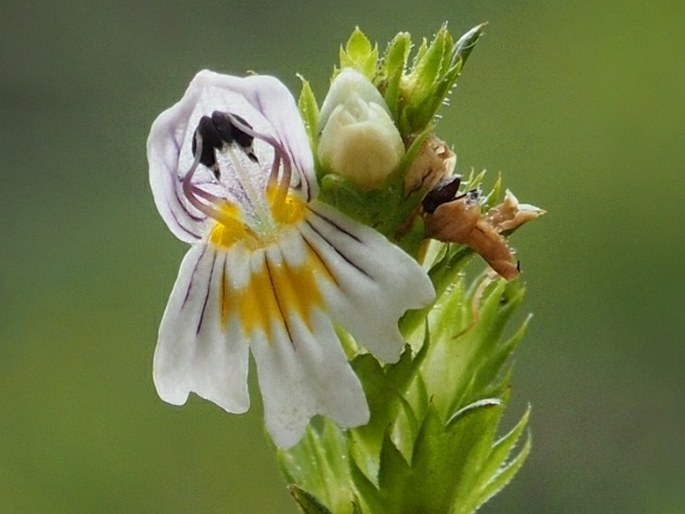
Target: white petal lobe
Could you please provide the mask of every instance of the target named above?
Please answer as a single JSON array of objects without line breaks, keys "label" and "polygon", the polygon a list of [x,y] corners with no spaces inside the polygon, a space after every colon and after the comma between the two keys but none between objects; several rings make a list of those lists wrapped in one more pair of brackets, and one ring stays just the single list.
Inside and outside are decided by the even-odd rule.
[{"label": "white petal lobe", "polygon": [[251,340],[252,349],[257,365],[259,382],[264,404],[266,426],[274,441],[280,448],[289,448],[300,440],[311,417],[317,414],[329,416],[342,427],[358,426],[368,422],[369,411],[361,385],[346,359],[329,318],[318,310],[313,315],[313,329],[311,333],[301,320],[294,316],[289,317],[287,331],[282,326],[276,330],[271,340],[262,337]]},{"label": "white petal lobe", "polygon": [[249,398],[247,389],[248,347],[247,343],[236,328],[237,323],[227,323],[226,331],[222,330],[221,311],[222,278],[224,266],[233,264],[227,258],[226,252],[218,252],[209,246],[198,245],[191,248],[184,260],[161,323],[158,342],[154,358],[153,377],[159,396],[167,402],[178,405],[185,403],[190,391],[217,404],[229,412],[245,412],[249,406]]},{"label": "white petal lobe", "polygon": [[433,301],[436,295],[431,281],[414,259],[392,244],[381,234],[348,218],[329,206],[314,201],[310,206],[306,222],[301,229],[303,235],[316,249],[328,268],[334,273],[336,284],[323,283],[323,290],[333,317],[351,333],[359,343],[384,362],[396,362],[405,343],[400,333],[397,324],[398,319],[409,309],[421,308]]}]

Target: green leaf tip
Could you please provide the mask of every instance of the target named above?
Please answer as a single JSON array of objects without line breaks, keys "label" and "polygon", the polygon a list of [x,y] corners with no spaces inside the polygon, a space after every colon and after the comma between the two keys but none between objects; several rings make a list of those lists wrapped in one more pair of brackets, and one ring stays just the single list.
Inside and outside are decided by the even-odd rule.
[{"label": "green leaf tip", "polygon": [[455,43],[445,23],[438,31],[430,43],[424,39],[415,56],[412,67],[406,74],[403,81],[400,96],[406,100],[403,110],[400,114],[399,122],[403,133],[411,133],[420,131],[434,118],[440,106],[445,103],[447,97],[453,88],[471,51],[482,34],[485,24],[480,25],[470,30]]},{"label": "green leaf tip", "polygon": [[367,36],[363,33],[359,27],[355,27],[345,46],[340,48],[340,69],[348,67],[358,70],[372,80],[376,73],[379,53],[377,45],[373,45]]},{"label": "green leaf tip", "polygon": [[313,495],[295,485],[290,485],[288,488],[295,501],[303,514],[332,514],[330,510],[324,505]]},{"label": "green leaf tip", "polygon": [[484,35],[484,31],[488,23],[486,22],[474,27],[461,36],[454,46],[452,62],[460,60],[465,63],[479,39]]},{"label": "green leaf tip", "polygon": [[312,148],[316,148],[318,141],[319,109],[314,93],[308,81],[302,75],[296,74],[302,84],[301,92],[298,101],[298,107],[304,123]]},{"label": "green leaf tip", "polygon": [[430,42],[423,37],[410,64],[409,59],[412,46],[411,34],[404,32],[398,33],[388,44],[381,58],[379,58],[378,46],[372,42],[359,27],[355,27],[345,45],[339,49],[339,69],[348,68],[356,69],[372,80],[382,94],[393,117],[402,135],[407,136],[421,132],[434,118],[439,107],[445,102],[473,48],[484,32],[486,22],[472,28],[455,42],[445,23],[440,28]]}]

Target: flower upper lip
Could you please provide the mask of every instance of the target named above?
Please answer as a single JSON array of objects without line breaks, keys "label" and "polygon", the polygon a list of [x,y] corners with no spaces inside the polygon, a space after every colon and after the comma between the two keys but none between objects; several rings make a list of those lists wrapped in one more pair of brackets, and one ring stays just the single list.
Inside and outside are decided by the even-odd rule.
[{"label": "flower upper lip", "polygon": [[[195,156],[192,150],[195,129],[203,116],[211,115],[214,110],[225,112],[227,106],[231,106],[230,114],[239,120],[248,112],[253,131],[263,137],[261,142],[255,141],[256,153],[264,152],[267,146],[279,146],[279,157],[288,161],[293,174],[287,180],[290,191],[308,201],[317,196],[318,190],[315,179],[312,154],[302,121],[292,96],[285,86],[274,77],[262,76],[234,77],[205,70],[198,73],[179,102],[159,116],[153,124],[147,145],[150,164],[150,181],[157,207],[172,232],[181,240],[192,243],[202,239],[210,230],[212,222],[208,215],[187,199],[183,179],[194,164]],[[215,183],[213,173],[204,167],[195,176],[194,183],[202,186],[205,193],[236,200],[242,195],[234,177],[222,177],[222,186]],[[256,187],[265,191],[268,174],[252,173]],[[269,172],[279,168],[274,158],[259,159],[262,165],[273,165]]]}]

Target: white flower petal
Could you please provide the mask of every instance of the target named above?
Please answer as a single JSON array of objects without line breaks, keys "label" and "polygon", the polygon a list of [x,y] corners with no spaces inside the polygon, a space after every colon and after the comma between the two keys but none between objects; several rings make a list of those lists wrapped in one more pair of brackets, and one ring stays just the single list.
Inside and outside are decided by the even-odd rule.
[{"label": "white flower petal", "polygon": [[[305,196],[307,200],[316,196],[318,192],[315,176],[313,158],[308,137],[295,100],[290,92],[283,83],[274,77],[266,75],[254,75],[243,78],[220,74],[205,70],[198,73],[196,80],[218,87],[229,89],[241,95],[266,118],[274,129],[276,135],[286,148],[293,162],[293,166],[302,173],[305,183],[301,186],[310,188]],[[299,184],[293,184],[296,188]]]},{"label": "white flower petal", "polygon": [[224,267],[233,266],[232,273],[240,275],[239,260],[231,260],[228,252],[218,251],[208,245],[197,245],[192,247],[184,259],[161,323],[158,342],[154,357],[153,376],[159,396],[167,402],[178,405],[185,403],[190,391],[217,404],[229,412],[240,413],[248,410],[249,400],[247,385],[248,357],[248,344],[240,332],[238,323],[222,323],[222,295]]},{"label": "white flower petal", "polygon": [[335,280],[331,281],[321,281],[322,291],[333,317],[365,347],[381,360],[388,362],[396,362],[405,343],[396,323],[406,310],[424,307],[435,299],[435,291],[429,278],[416,261],[377,232],[348,218],[329,206],[314,201],[310,206],[305,222],[300,227],[302,235],[314,249]]},{"label": "white flower petal", "polygon": [[263,399],[266,426],[276,445],[287,449],[299,441],[311,417],[318,414],[328,416],[342,427],[360,426],[368,422],[369,411],[361,384],[346,359],[328,316],[317,309],[311,314],[311,328],[301,319],[292,313],[287,316],[287,331],[283,324],[276,326],[270,339],[255,336],[250,343],[257,364],[259,384]]},{"label": "white flower petal", "polygon": [[[264,76],[234,77],[205,70],[198,73],[179,102],[159,115],[152,125],[147,144],[147,150],[150,169],[150,183],[157,208],[172,232],[182,241],[194,243],[202,239],[214,223],[192,206],[184,197],[181,180],[189,170],[193,162],[191,143],[200,118],[216,110],[236,114],[248,121],[257,132],[275,137],[283,146],[292,161],[293,169],[292,187],[300,191],[303,197],[308,200],[317,193],[311,151],[305,129],[293,97],[284,85],[274,77]],[[259,177],[255,177],[262,190],[269,173],[272,159],[270,155],[259,155],[272,150],[263,141],[254,141],[263,170]],[[200,179],[211,181],[211,172],[205,168],[198,172]]]},{"label": "white flower petal", "polygon": [[160,114],[153,123],[147,144],[147,151],[149,166],[149,179],[155,203],[160,214],[174,235],[183,241],[192,244],[202,239],[207,227],[207,221],[204,215],[192,210],[184,199],[180,179],[185,170],[179,170],[179,161],[187,130],[188,120],[194,106],[194,98],[198,95],[197,91],[190,95],[189,91],[178,104]]}]

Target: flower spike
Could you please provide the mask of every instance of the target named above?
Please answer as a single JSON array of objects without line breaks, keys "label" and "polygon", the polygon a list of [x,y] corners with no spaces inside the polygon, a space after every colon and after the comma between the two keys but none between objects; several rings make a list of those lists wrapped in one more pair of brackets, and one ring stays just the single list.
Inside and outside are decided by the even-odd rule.
[{"label": "flower spike", "polygon": [[369,412],[363,390],[346,357],[333,327],[338,322],[374,355],[387,362],[397,361],[404,343],[396,323],[406,310],[423,307],[434,300],[434,289],[427,275],[414,260],[379,234],[315,199],[318,193],[311,148],[293,97],[282,83],[270,76],[232,77],[202,70],[193,80],[181,100],[154,120],[147,144],[151,186],[158,210],[171,231],[183,241],[192,245],[182,264],[162,320],[154,360],[154,383],[161,398],[172,404],[184,404],[191,391],[233,413],[245,412],[250,405],[247,387],[248,353],[255,357],[268,430],[277,446],[286,448],[299,441],[311,416],[327,415],[344,428],[367,423]]}]

